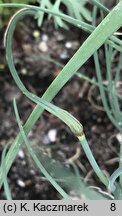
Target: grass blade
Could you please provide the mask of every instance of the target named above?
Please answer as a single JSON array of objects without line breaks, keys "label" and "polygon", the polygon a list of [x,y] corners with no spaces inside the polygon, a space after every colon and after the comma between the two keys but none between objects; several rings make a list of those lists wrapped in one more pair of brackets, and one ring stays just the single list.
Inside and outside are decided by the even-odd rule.
[{"label": "grass blade", "polygon": [[5,193],[7,200],[12,200],[11,192],[9,186],[7,179],[7,173],[5,163],[5,157],[7,150],[7,149],[9,145],[8,143],[4,148],[2,154],[1,164],[1,168],[3,172],[3,184]]}]

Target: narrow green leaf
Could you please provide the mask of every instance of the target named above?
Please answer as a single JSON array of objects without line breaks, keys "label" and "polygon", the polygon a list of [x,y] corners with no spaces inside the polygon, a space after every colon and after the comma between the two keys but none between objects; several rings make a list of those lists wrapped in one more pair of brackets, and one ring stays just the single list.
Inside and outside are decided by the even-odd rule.
[{"label": "narrow green leaf", "polygon": [[4,189],[7,200],[12,200],[11,192],[10,189],[7,179],[7,172],[5,164],[5,158],[8,146],[10,145],[8,143],[4,148],[2,154],[1,164],[1,168],[3,173],[3,181]]}]

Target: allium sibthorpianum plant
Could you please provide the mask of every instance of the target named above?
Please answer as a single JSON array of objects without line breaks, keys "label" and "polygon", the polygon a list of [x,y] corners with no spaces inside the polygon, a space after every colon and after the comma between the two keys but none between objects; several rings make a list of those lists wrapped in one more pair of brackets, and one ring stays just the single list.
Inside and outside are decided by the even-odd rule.
[{"label": "allium sibthorpianum plant", "polygon": [[[7,60],[10,71],[16,83],[19,88],[26,96],[37,104],[37,105],[28,119],[23,128],[20,123],[15,100],[14,101],[14,106],[17,120],[19,125],[20,131],[15,141],[11,146],[5,158],[3,164],[5,169],[7,173],[10,168],[13,161],[24,140],[28,148],[29,144],[26,136],[32,128],[35,123],[42,113],[44,109],[54,114],[68,125],[73,133],[79,140],[85,152],[88,159],[97,175],[105,186],[109,187],[110,191],[114,193],[116,190],[116,199],[121,199],[121,184],[117,185],[113,185],[116,179],[121,173],[121,165],[109,179],[105,176],[99,167],[93,156],[86,139],[84,134],[82,125],[71,115],[67,112],[51,104],[50,102],[65,84],[76,72],[99,47],[106,42],[107,44],[111,45],[117,49],[121,51],[120,43],[121,45],[121,41],[116,38],[115,36],[111,36],[115,31],[121,27],[121,23],[122,13],[121,14],[122,6],[122,0],[103,20],[98,27],[91,26],[80,21],[67,16],[60,13],[56,13],[53,11],[33,6],[18,4],[7,4],[5,5],[1,4],[0,6],[9,6],[24,7],[24,9],[15,14],[8,25],[5,37],[5,41],[6,53]],[[58,16],[67,21],[84,29],[92,33],[70,60],[64,67],[60,73],[52,83],[42,97],[40,98],[28,91],[20,79],[17,73],[16,69],[14,65],[12,49],[12,43],[13,33],[17,23],[21,18],[27,15],[35,15],[39,10],[53,15]],[[62,191],[57,188],[57,186],[44,171],[41,166],[40,168],[43,173],[53,185],[61,194],[64,198],[68,198],[66,194]],[[108,13],[109,11],[103,6],[94,0],[93,2],[103,10],[103,12]],[[0,173],[0,187],[3,183],[3,166],[1,166]]]},{"label": "allium sibthorpianum plant", "polygon": [[[31,4],[29,3],[35,4],[33,3],[39,4],[40,8],[44,9],[48,9],[58,13],[62,12],[62,7],[63,5],[66,9],[66,13],[70,16],[80,20],[85,20],[91,22],[92,18],[91,15],[91,11],[86,8],[86,3],[88,3],[88,0],[74,0],[76,1],[68,0],[55,0],[53,4],[51,0],[14,0],[9,1],[12,3]],[[0,15],[3,19],[4,20],[14,13],[15,12],[15,8],[14,6],[11,10],[8,8],[1,7],[0,10]],[[59,17],[55,16],[54,19],[55,28],[56,27],[62,27],[68,29],[68,25]],[[45,11],[42,12],[38,11],[35,16],[37,19],[38,26],[41,26],[43,22],[45,14]],[[4,3],[8,1],[2,0],[0,0],[0,3]],[[49,14],[48,18],[51,18],[51,15]],[[1,20],[0,22],[2,22],[2,20],[1,18]]]},{"label": "allium sibthorpianum plant", "polygon": [[[83,1],[77,0],[74,1],[70,0],[66,0],[68,1],[62,0],[56,0],[53,5],[50,0],[38,0],[39,3],[41,8],[46,9],[50,9],[55,12],[57,13],[61,13],[61,4],[65,6],[67,10],[68,15],[75,18],[79,20],[83,20],[84,19],[90,22],[92,21],[92,18],[90,10],[86,9],[85,4],[89,1],[87,0],[81,0]],[[54,16],[54,22],[56,27],[58,27],[59,26],[67,29],[68,27],[69,26],[65,24],[60,17]],[[45,12],[38,12],[36,16],[36,17],[38,20],[38,25],[41,26],[42,24]],[[49,19],[51,16],[52,15],[49,15]]]}]

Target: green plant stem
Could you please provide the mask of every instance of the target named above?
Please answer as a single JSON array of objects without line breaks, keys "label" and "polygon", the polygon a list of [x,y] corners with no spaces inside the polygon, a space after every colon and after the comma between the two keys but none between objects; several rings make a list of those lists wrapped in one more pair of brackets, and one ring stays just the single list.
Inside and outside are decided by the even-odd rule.
[{"label": "green plant stem", "polygon": [[[19,4],[15,3],[7,3],[1,4],[0,2],[0,7],[8,7],[12,8],[10,7],[20,8],[24,8],[32,10],[36,10],[35,11],[35,15],[37,15],[36,13],[41,12],[42,12],[53,15],[54,16],[60,17],[62,19],[72,24],[73,25],[79,27],[77,28],[81,28],[90,33],[94,30],[94,27],[89,24],[88,24],[84,22],[71,17],[62,13],[59,13],[52,10],[49,10],[49,9],[37,6],[24,4],[18,3]],[[121,41],[120,42],[121,44]]]},{"label": "green plant stem", "polygon": [[[63,68],[65,65],[54,59],[48,55],[45,56],[41,55],[37,57],[36,55],[32,55],[32,59],[35,60],[39,60],[40,58],[47,61],[51,62],[58,66],[58,67]],[[94,79],[89,78],[89,77],[84,74],[83,74],[79,71],[77,71],[75,75],[79,78],[87,81],[91,84],[97,86],[95,87],[99,87],[99,83]],[[117,98],[118,96],[118,99],[122,100],[122,97],[119,95],[118,95],[116,91],[114,93]],[[108,92],[108,89],[104,83],[103,82],[103,86],[104,90]],[[122,60],[121,62],[120,59],[118,64],[120,65],[120,62],[122,66]],[[121,71],[121,66],[119,66],[120,68]]]},{"label": "green plant stem", "polygon": [[[91,33],[95,30],[95,26],[93,26],[84,22],[73,18],[69,16],[62,13],[58,13],[48,9],[41,7],[43,8],[36,6],[34,6],[25,4],[17,3],[19,4],[15,3],[3,3],[5,4],[0,4],[0,7],[11,7],[9,8],[13,7],[22,8],[35,9],[36,11],[36,13],[41,12],[43,12],[51,14],[55,16],[57,16],[66,21],[67,22],[71,23],[73,25],[78,27],[79,28],[80,28],[89,33]],[[104,42],[110,44],[119,51],[122,52],[122,41],[116,37],[110,35],[110,39]],[[36,17],[36,14],[35,15]]]},{"label": "green plant stem", "polygon": [[108,189],[114,194],[114,198],[118,200],[122,200],[122,188],[119,182],[115,184],[116,179],[120,176],[122,175],[122,167],[119,167],[119,168],[115,170],[111,176],[109,178],[109,184]]},{"label": "green plant stem", "polygon": [[[122,170],[122,132],[121,134],[120,147],[119,161],[119,166]],[[119,181],[121,189],[122,191],[122,175],[121,173]]]},{"label": "green plant stem", "polygon": [[81,137],[79,137],[79,140],[87,157],[87,158],[89,161],[92,167],[96,174],[104,185],[105,185],[107,188],[109,184],[109,180],[107,178],[101,170],[98,165],[94,158],[94,157],[89,146],[85,136],[84,135]]},{"label": "green plant stem", "polygon": [[35,162],[37,166],[41,171],[43,174],[54,187],[59,193],[60,194],[62,195],[64,199],[70,199],[69,195],[64,191],[54,179],[54,178],[51,177],[42,164],[38,159],[31,146],[27,138],[22,126],[20,122],[20,118],[18,113],[17,104],[16,106],[16,101],[14,98],[13,105],[14,103],[14,108],[17,121],[20,131],[21,134],[28,150],[31,156]]},{"label": "green plant stem", "polygon": [[117,85],[118,80],[119,82],[120,73],[122,66],[122,53],[120,53],[120,55],[119,59],[116,73],[115,78],[115,85]]},{"label": "green plant stem", "polygon": [[[117,123],[118,125],[121,119],[121,112],[120,110],[118,98],[117,99],[115,87],[116,83],[113,81],[112,76],[112,53],[113,51],[111,46],[109,46],[105,45],[105,49],[106,63],[107,76],[108,84],[108,89],[109,101],[111,106],[112,112],[114,116],[115,120]],[[122,130],[121,126],[120,128],[120,132]]]},{"label": "green plant stem", "polygon": [[[117,69],[115,80],[115,85],[116,85],[118,80],[119,80],[120,73],[122,64],[122,54],[120,54],[120,57]],[[121,130],[121,134],[120,147],[119,162],[119,167],[122,168],[122,132]],[[119,181],[121,189],[122,192],[122,175],[121,173]],[[121,116],[120,121],[122,125],[122,114],[121,112]]]},{"label": "green plant stem", "polygon": [[121,127],[118,123],[113,116],[113,114],[112,114],[110,109],[108,103],[105,93],[104,86],[103,87],[103,82],[101,74],[102,74],[99,63],[98,54],[99,53],[95,52],[94,57],[95,65],[96,69],[96,73],[99,85],[100,92],[104,108],[108,116],[111,121],[119,131],[121,131]]},{"label": "green plant stem", "polygon": [[[115,31],[120,28],[120,27],[122,23],[121,21],[122,17],[121,9],[122,11],[122,0],[121,1],[99,25],[88,38],[78,50],[55,79],[44,94],[43,97],[45,100],[50,101],[55,97],[60,90],[75,73],[88,59]],[[23,142],[23,139],[20,133],[19,134],[14,143],[10,149],[6,157],[6,169],[7,171],[11,168],[12,163],[15,158],[18,151]],[[44,109],[37,105],[31,114],[26,123],[24,127],[25,134],[27,135],[42,113]],[[11,38],[12,40],[14,30],[16,25],[16,22],[25,15],[29,15],[32,11],[27,9],[27,10],[24,11],[24,15],[22,10],[22,13],[18,13],[14,18],[14,22],[11,31]],[[3,182],[2,174],[2,170],[0,168],[0,188]],[[11,56],[12,54],[12,43],[9,52]]]},{"label": "green plant stem", "polygon": [[106,14],[110,12],[111,11],[107,8],[97,0],[90,0],[91,2],[91,4],[92,2],[94,6],[95,5],[101,10],[105,13],[106,13]]},{"label": "green plant stem", "polygon": [[4,184],[4,189],[7,200],[12,200],[12,196],[11,193],[7,179],[7,173],[5,163],[5,157],[7,150],[7,149],[9,145],[9,142],[4,148],[2,153],[1,164],[1,168],[3,171],[3,176],[4,182],[3,180]]}]

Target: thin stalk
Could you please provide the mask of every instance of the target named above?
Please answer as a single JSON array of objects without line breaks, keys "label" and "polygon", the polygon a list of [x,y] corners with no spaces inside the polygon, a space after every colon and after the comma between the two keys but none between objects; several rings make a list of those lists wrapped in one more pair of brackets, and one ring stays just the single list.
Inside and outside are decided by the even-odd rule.
[{"label": "thin stalk", "polygon": [[[102,74],[101,76],[102,72],[100,66],[98,55],[98,54],[96,51],[93,56],[94,56],[94,60],[95,64],[96,73],[99,85],[100,92],[104,108],[109,118],[115,126],[120,128],[119,126],[112,115],[111,111],[109,107],[105,93],[105,90],[103,85]],[[108,62],[107,68],[108,76],[110,83],[108,83],[108,91],[110,91],[109,93],[111,96],[111,74],[110,76],[111,72],[110,65],[110,60],[108,59],[108,55],[106,55],[106,61],[108,61],[107,64]],[[94,6],[93,11],[93,23],[94,27],[96,24],[96,20],[97,8],[98,7]]]},{"label": "thin stalk", "polygon": [[87,158],[96,174],[104,185],[107,187],[108,187],[109,183],[109,182],[107,178],[101,170],[98,165],[92,153],[90,148],[89,147],[88,143],[85,136],[84,135],[80,137],[78,137],[81,145],[82,145],[84,151],[87,157]]},{"label": "thin stalk", "polygon": [[[116,73],[115,77],[114,86],[114,93],[115,91],[117,95],[117,85],[119,88],[118,84],[120,75],[120,72],[122,68],[122,55],[120,52],[120,56],[119,59]],[[120,124],[121,128],[122,128],[122,111],[120,110],[120,106],[118,110],[119,115],[119,119],[118,123]],[[115,102],[117,105],[118,107],[119,105],[119,100],[120,98],[114,96],[115,98]],[[122,131],[121,129],[121,134],[122,132]]]},{"label": "thin stalk", "polygon": [[[115,87],[117,87],[117,82],[119,81],[120,73],[120,72],[122,68],[122,54],[120,54],[120,56],[117,68],[115,79]],[[121,139],[119,143],[120,143],[120,147],[119,160],[119,167],[122,168],[122,130],[120,134],[121,134]],[[121,191],[122,189],[122,175],[121,173],[119,181],[120,183]],[[122,115],[121,113],[120,123],[122,124]]]},{"label": "thin stalk", "polygon": [[108,188],[114,195],[114,199],[118,200],[122,200],[122,188],[120,184],[120,182],[116,183],[116,179],[120,176],[122,175],[122,167],[119,167],[119,168],[115,170],[111,176],[109,178],[109,184]]},{"label": "thin stalk", "polygon": [[90,2],[94,5],[98,7],[96,8],[98,8],[104,12],[106,14],[110,12],[111,11],[107,8],[101,3],[97,0],[90,0]]},{"label": "thin stalk", "polygon": [[97,80],[98,78],[100,92],[104,108],[108,116],[111,121],[120,132],[121,130],[120,124],[119,126],[112,114],[108,104],[104,89],[103,84],[102,78],[101,74],[102,74],[99,63],[98,55],[97,52],[95,52],[94,57],[95,66],[96,70]]},{"label": "thin stalk", "polygon": [[60,17],[63,20],[70,23],[75,26],[79,28],[83,29],[87,32],[91,33],[94,29],[94,27],[89,24],[86,23],[80,20],[73,18],[70,16],[66,15],[62,13],[56,12],[52,10],[49,10],[49,9],[38,6],[24,4],[18,3],[3,3],[5,4],[0,3],[0,7],[8,7],[12,8],[11,7],[28,9],[33,10],[35,10],[35,16],[36,16],[38,12],[45,12],[46,14],[50,14],[54,16]]},{"label": "thin stalk", "polygon": [[3,171],[3,178],[4,182],[3,180],[4,183],[3,184],[5,193],[7,200],[12,200],[12,197],[9,185],[7,179],[7,173],[5,163],[5,158],[8,146],[10,145],[8,143],[4,148],[2,153],[1,164],[1,168]]},{"label": "thin stalk", "polygon": [[[33,60],[39,60],[40,58],[47,61],[51,62],[58,66],[58,67],[63,68],[65,65],[54,59],[48,55],[45,56],[41,55],[40,56],[32,55]],[[84,74],[82,74],[79,70],[75,75],[79,78],[87,81],[91,84],[96,86],[99,87],[99,83],[94,79],[90,78]],[[122,100],[122,97],[119,95],[118,95],[116,91],[114,93],[116,96],[117,97],[121,100]],[[103,84],[104,90],[108,92],[108,89],[104,83],[103,81]],[[119,60],[119,61],[121,64],[122,66],[122,61]],[[120,68],[121,70],[121,65]],[[30,59],[29,57],[28,59]]]},{"label": "thin stalk", "polygon": [[[116,91],[115,88],[116,83],[119,78],[120,68],[120,64],[121,56],[120,54],[120,59],[119,61],[117,70],[115,80],[117,81],[113,82],[112,80],[112,76],[111,73],[112,75],[111,66],[112,48],[110,48],[111,52],[109,54],[109,52],[106,45],[105,46],[106,60],[108,80],[109,99],[115,119],[117,123],[118,124],[122,122],[122,116],[121,111],[119,105],[118,99],[115,94]],[[122,139],[121,137],[120,146],[119,163],[119,167],[122,168]],[[120,188],[121,186],[120,190],[122,190],[122,174],[120,174],[120,179],[119,184],[120,182]],[[120,196],[120,194],[119,189],[116,195],[116,196]],[[120,133],[122,133],[122,125],[120,125]]]},{"label": "thin stalk", "polygon": [[[59,17],[67,22],[68,22],[77,27],[80,28],[89,33],[91,33],[95,30],[95,26],[93,26],[77,19],[71,17],[62,13],[58,13],[53,11],[46,8],[42,8],[38,6],[30,5],[18,3],[19,4],[15,3],[3,3],[5,4],[0,3],[0,7],[8,7],[12,8],[10,7],[25,8],[37,10],[36,11],[37,14],[39,11],[44,12],[48,14],[48,13]],[[122,41],[116,37],[110,35],[110,38],[111,40],[107,39],[109,40],[105,41],[106,44],[106,41],[109,45],[110,44],[119,51],[122,51]],[[36,17],[36,14],[35,15]]]},{"label": "thin stalk", "polygon": [[[122,132],[121,134],[120,147],[119,161],[119,166],[122,170]],[[121,173],[119,181],[121,189],[122,191],[122,173]]]},{"label": "thin stalk", "polygon": [[122,53],[120,53],[119,61],[118,64],[116,73],[115,78],[115,86],[117,86],[117,82],[119,81],[120,73],[120,72],[122,68]]},{"label": "thin stalk", "polygon": [[113,86],[112,73],[111,69],[112,59],[112,49],[110,46],[109,49],[107,45],[105,45],[105,51],[106,67],[107,75],[108,87],[108,91],[109,101],[112,111],[112,112],[116,120],[117,118],[118,113],[117,116],[115,110],[115,105],[113,101]]},{"label": "thin stalk", "polygon": [[116,91],[115,88],[115,84],[112,78],[112,69],[111,71],[112,63],[112,54],[113,52],[112,47],[109,46],[108,48],[106,44],[105,46],[105,50],[106,64],[107,77],[108,83],[108,88],[109,100],[112,110],[115,120],[117,123],[117,125],[120,121],[121,117],[121,113],[119,105],[116,94],[115,95]]}]

